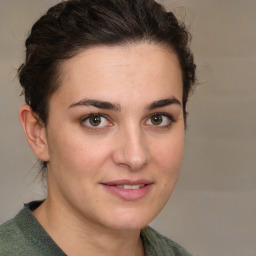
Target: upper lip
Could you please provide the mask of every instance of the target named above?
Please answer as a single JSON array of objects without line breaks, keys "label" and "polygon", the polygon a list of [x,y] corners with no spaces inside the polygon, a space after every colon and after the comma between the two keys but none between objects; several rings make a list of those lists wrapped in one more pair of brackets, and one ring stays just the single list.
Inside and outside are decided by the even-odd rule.
[{"label": "upper lip", "polygon": [[122,180],[117,180],[104,182],[100,183],[106,185],[110,186],[125,185],[135,185],[144,184],[146,185],[153,184],[153,182],[145,179],[131,180],[124,179]]}]

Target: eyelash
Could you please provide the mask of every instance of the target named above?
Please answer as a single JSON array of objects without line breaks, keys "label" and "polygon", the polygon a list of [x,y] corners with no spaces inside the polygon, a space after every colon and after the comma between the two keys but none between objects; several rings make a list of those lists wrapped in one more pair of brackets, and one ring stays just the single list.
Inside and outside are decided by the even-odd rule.
[{"label": "eyelash", "polygon": [[[93,113],[83,117],[81,120],[81,124],[82,124],[88,129],[94,131],[99,131],[106,128],[107,127],[111,127],[112,125],[111,121],[108,120],[110,119],[108,116],[101,113]],[[151,118],[155,116],[159,116],[167,118],[169,122],[167,125],[163,125],[145,124],[148,126],[152,126],[152,128],[156,128],[160,129],[169,128],[172,124],[176,122],[176,119],[171,115],[166,113],[160,112],[156,112],[147,117],[146,122],[148,122]],[[101,126],[103,127],[97,126],[83,124],[92,117],[98,117],[106,119],[110,124],[111,125]]]},{"label": "eyelash", "polygon": [[[81,124],[83,124],[91,118],[93,117],[97,117],[104,118],[110,123],[112,122],[109,121],[109,117],[103,114],[99,113],[94,113],[90,114],[86,116],[81,119]],[[106,128],[106,126],[101,127],[99,126],[95,126],[91,125],[91,126],[85,124],[84,126],[86,126],[86,128],[94,131],[98,131],[102,129]],[[112,125],[112,124],[108,126],[107,127],[113,126]]]},{"label": "eyelash", "polygon": [[152,125],[152,128],[159,128],[157,129],[161,128],[159,129],[169,128],[172,124],[176,122],[176,119],[173,117],[174,116],[163,112],[158,112],[151,114],[147,119],[147,121],[151,119],[152,117],[157,116],[161,116],[162,118],[164,117],[168,119],[169,123],[166,125],[158,125],[150,124],[151,127]]}]

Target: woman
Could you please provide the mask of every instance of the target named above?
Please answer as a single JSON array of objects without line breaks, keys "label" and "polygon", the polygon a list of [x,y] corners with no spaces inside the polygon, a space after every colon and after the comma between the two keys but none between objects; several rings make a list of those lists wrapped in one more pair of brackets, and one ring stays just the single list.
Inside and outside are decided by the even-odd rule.
[{"label": "woman", "polygon": [[181,246],[157,233],[147,225],[154,219],[164,206],[172,193],[178,176],[183,152],[187,99],[195,80],[195,67],[192,55],[188,47],[189,35],[185,28],[179,24],[171,12],[166,12],[162,6],[152,0],[110,0],[106,1],[84,0],[68,0],[60,3],[53,7],[35,23],[26,42],[26,60],[19,70],[19,76],[27,104],[20,108],[20,119],[28,142],[37,158],[41,161],[43,173],[47,171],[48,193],[47,198],[42,202],[32,202],[26,205],[16,217],[1,226],[0,255],[7,255],[146,255],[190,255]]}]

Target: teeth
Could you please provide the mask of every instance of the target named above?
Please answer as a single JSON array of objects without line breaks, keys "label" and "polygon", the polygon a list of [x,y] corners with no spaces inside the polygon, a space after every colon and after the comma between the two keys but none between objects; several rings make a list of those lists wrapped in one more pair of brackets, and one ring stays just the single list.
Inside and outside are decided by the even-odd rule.
[{"label": "teeth", "polygon": [[140,189],[140,188],[145,186],[145,184],[132,185],[128,185],[124,184],[125,185],[117,185],[117,187],[128,190],[131,190]]}]

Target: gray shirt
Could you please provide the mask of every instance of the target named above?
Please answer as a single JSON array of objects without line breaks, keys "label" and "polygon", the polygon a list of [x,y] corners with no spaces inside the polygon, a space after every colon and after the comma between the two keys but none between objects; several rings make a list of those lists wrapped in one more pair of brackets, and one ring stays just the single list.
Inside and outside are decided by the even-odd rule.
[{"label": "gray shirt", "polygon": [[[23,209],[13,218],[0,226],[0,256],[25,256],[29,255],[38,256],[65,256],[65,254],[52,239],[39,223],[32,213],[32,210],[36,209],[41,203],[39,200],[25,205]],[[149,226],[141,230],[141,236],[146,256],[192,256],[181,246],[169,239],[161,235]]]}]

